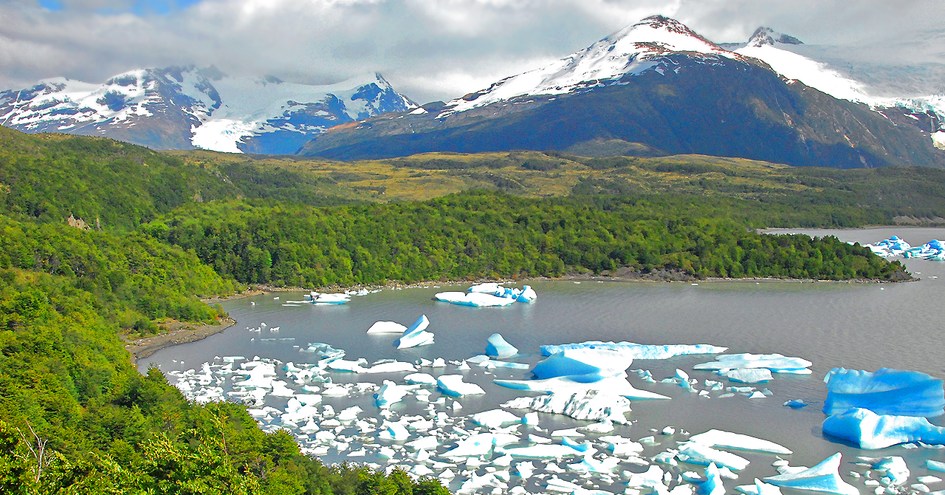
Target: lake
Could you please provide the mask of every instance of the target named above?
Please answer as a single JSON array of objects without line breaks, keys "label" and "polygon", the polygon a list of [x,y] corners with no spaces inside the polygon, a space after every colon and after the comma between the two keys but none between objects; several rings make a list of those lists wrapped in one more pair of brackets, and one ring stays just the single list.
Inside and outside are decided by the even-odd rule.
[{"label": "lake", "polygon": [[[696,364],[715,360],[713,355],[680,356],[665,360],[635,360],[629,369],[649,371],[658,383],[648,383],[631,371],[629,380],[635,387],[669,396],[671,400],[633,401],[630,426],[615,425],[612,434],[638,441],[650,437],[640,458],[648,461],[658,454],[676,449],[687,433],[699,433],[713,428],[757,436],[793,449],[789,464],[811,466],[832,454],[842,452],[841,476],[862,491],[869,489],[849,472],[865,473],[866,468],[850,464],[858,456],[904,456],[914,477],[926,474],[925,459],[945,460],[945,453],[937,449],[897,447],[869,452],[823,438],[824,375],[835,366],[873,371],[885,367],[922,371],[938,378],[945,377],[945,344],[941,338],[945,312],[945,263],[921,260],[904,260],[917,282],[890,284],[777,281],[619,282],[530,281],[539,296],[536,302],[500,308],[467,308],[433,301],[434,293],[467,287],[433,286],[372,293],[340,306],[289,305],[304,298],[302,293],[275,293],[229,301],[223,306],[238,323],[224,332],[198,342],[167,348],[138,363],[141,370],[154,365],[167,373],[172,384],[209,361],[213,365],[203,386],[189,379],[192,387],[219,387],[224,393],[233,389],[234,379],[222,357],[235,356],[303,366],[317,361],[313,353],[301,352],[314,342],[345,350],[345,359],[394,360],[411,363],[438,358],[453,362],[444,368],[419,368],[430,375],[462,374],[466,381],[479,384],[487,393],[455,399],[442,397],[436,391],[408,397],[382,414],[372,399],[377,386],[387,379],[402,384],[405,373],[363,374],[331,372],[325,375],[349,392],[344,396],[323,396],[316,407],[320,438],[291,426],[303,444],[329,462],[344,460],[410,468],[423,464],[435,476],[447,470],[456,475],[450,487],[457,490],[467,478],[476,477],[486,485],[472,491],[503,493],[520,484],[529,492],[546,491],[547,480],[557,478],[585,487],[623,493],[627,473],[647,470],[639,459],[623,459],[612,474],[585,474],[568,467],[581,457],[534,463],[538,470],[526,481],[501,474],[509,468],[498,455],[458,462],[440,456],[468,432],[485,430],[470,423],[468,415],[498,407],[505,401],[530,394],[499,387],[493,378],[528,378],[529,370],[457,366],[464,360],[483,353],[488,336],[497,331],[521,353],[508,361],[533,365],[540,360],[540,345],[601,340],[656,344],[709,344],[728,347],[728,353],[777,353],[811,360],[811,375],[776,375],[773,381],[753,387],[770,391],[770,397],[750,399],[744,394],[708,390],[704,380],[726,380],[710,372],[692,369]],[[437,411],[450,414],[445,427],[413,432],[408,442],[432,434],[443,443],[426,457],[396,441],[379,439],[371,427],[413,415],[430,419]],[[389,320],[408,325],[423,313],[430,319],[435,344],[401,351],[391,346],[396,334],[365,335],[374,321]],[[945,229],[915,228],[880,228],[851,230],[803,230],[810,235],[835,235],[845,241],[875,242],[896,234],[916,247],[934,238],[945,239]],[[542,412],[538,426],[515,426],[510,429],[526,443],[528,433],[549,438],[554,430],[586,426],[590,423]],[[777,475],[774,455],[742,453],[752,463],[734,480],[725,480],[727,493],[757,477]],[[281,427],[276,411],[284,410],[290,398],[267,396],[268,418],[256,407],[265,428]],[[661,379],[673,377],[678,369],[688,372],[707,398]],[[359,405],[358,423],[330,418],[337,412]],[[685,471],[704,473],[704,467],[681,464],[677,467],[660,466],[676,476]],[[600,434],[586,431],[579,439],[604,452]],[[795,411],[782,403],[800,398],[811,405]],[[308,393],[281,372],[279,376],[296,393]],[[677,430],[673,435],[660,434],[667,425]],[[323,391],[327,385],[315,383],[311,390]],[[491,486],[488,474],[501,473]],[[527,411],[511,410],[520,417]]]}]

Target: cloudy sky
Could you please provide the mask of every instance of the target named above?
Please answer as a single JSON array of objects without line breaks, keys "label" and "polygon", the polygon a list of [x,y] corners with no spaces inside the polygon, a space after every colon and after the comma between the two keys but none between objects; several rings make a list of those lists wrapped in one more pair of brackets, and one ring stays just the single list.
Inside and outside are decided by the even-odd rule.
[{"label": "cloudy sky", "polygon": [[452,98],[481,88],[495,80],[562,57],[647,16],[659,13],[674,17],[713,41],[743,41],[761,24],[817,45],[845,47],[852,53],[896,63],[945,62],[945,30],[938,25],[945,17],[945,3],[941,0],[377,0],[0,0],[0,88],[24,88],[43,78],[62,76],[96,83],[132,68],[182,65],[215,66],[233,75],[273,75],[294,82],[330,83],[373,72],[381,72],[397,89],[420,102]]}]

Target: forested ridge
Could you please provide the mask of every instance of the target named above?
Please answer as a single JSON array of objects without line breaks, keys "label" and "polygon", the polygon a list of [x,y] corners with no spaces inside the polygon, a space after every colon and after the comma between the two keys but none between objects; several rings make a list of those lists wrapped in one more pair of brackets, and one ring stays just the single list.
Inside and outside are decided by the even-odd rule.
[{"label": "forested ridge", "polygon": [[5,493],[445,493],[436,480],[413,481],[400,471],[389,476],[348,466],[327,467],[302,453],[288,433],[263,434],[240,404],[191,404],[154,369],[143,376],[134,368],[120,338],[158,332],[169,322],[214,323],[224,316],[221,308],[204,304],[200,298],[229,295],[253,284],[320,287],[430,280],[668,271],[694,277],[766,277],[897,280],[906,277],[902,267],[835,239],[760,235],[755,228],[786,225],[851,226],[903,216],[934,219],[945,215],[945,178],[904,169],[883,174],[798,171],[774,165],[693,157],[648,161],[634,158],[592,159],[540,153],[469,156],[425,156],[362,164],[298,162],[207,154],[167,154],[99,138],[24,135],[0,127],[0,492]]}]

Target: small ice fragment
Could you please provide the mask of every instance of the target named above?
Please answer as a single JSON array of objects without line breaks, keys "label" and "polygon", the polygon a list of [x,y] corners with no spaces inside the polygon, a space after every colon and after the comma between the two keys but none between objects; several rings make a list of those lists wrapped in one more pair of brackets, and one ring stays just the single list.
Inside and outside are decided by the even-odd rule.
[{"label": "small ice fragment", "polygon": [[441,375],[437,380],[437,388],[444,394],[453,397],[461,397],[465,395],[469,395],[484,394],[485,392],[481,387],[475,384],[463,382],[463,375]]},{"label": "small ice fragment", "polygon": [[521,418],[509,412],[502,409],[495,409],[474,414],[469,418],[476,424],[486,428],[493,429],[512,424],[521,423]]},{"label": "small ice fragment", "polygon": [[378,334],[391,333],[402,334],[407,328],[407,327],[399,323],[391,321],[377,321],[367,330],[367,334]]},{"label": "small ice fragment", "polygon": [[799,399],[792,399],[784,402],[784,406],[789,407],[793,409],[799,409],[808,406],[808,404],[806,401]]},{"label": "small ice fragment", "polygon": [[768,453],[779,455],[789,455],[793,453],[790,449],[770,441],[742,434],[729,432],[715,429],[711,429],[703,433],[694,435],[690,437],[689,441],[703,444],[715,448]]}]

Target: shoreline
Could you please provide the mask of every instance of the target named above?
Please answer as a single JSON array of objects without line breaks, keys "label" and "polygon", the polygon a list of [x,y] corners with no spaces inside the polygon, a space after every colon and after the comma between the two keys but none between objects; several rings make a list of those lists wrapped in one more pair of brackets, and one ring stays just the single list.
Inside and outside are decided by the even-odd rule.
[{"label": "shoreline", "polygon": [[[701,279],[682,272],[662,271],[647,273],[618,270],[618,273],[606,274],[592,274],[574,273],[556,277],[532,277],[520,279],[497,279],[485,278],[458,280],[427,281],[412,283],[401,283],[393,282],[381,285],[366,285],[347,287],[337,287],[319,288],[323,292],[340,292],[363,289],[374,290],[393,290],[434,287],[441,285],[456,285],[495,282],[502,284],[523,284],[531,280],[575,282],[602,282],[687,283],[691,284],[724,282],[769,283],[785,282],[790,283],[875,284],[911,282],[921,280],[915,277],[902,281],[892,281],[861,279],[845,280],[792,279],[786,278],[724,278],[712,277]],[[131,340],[126,343],[125,348],[129,351],[132,363],[136,366],[138,359],[149,357],[158,351],[175,345],[195,342],[224,331],[238,323],[228,316],[218,324],[208,325],[198,325],[175,323],[167,333]],[[206,304],[216,304],[264,294],[291,292],[307,292],[312,289],[297,287],[283,287],[263,285],[255,285],[241,292],[226,296],[208,298],[203,300]]]},{"label": "shoreline", "polygon": [[137,368],[139,359],[148,357],[160,350],[180,344],[190,343],[202,340],[213,335],[220,333],[236,324],[234,319],[227,317],[216,324],[209,324],[199,325],[176,322],[172,323],[170,328],[167,332],[146,337],[139,338],[126,341],[125,348],[129,353],[132,364]]}]

